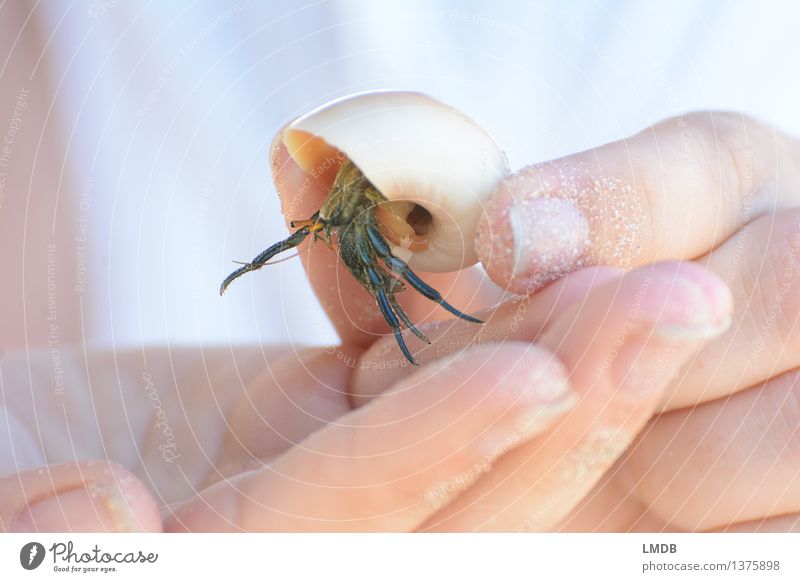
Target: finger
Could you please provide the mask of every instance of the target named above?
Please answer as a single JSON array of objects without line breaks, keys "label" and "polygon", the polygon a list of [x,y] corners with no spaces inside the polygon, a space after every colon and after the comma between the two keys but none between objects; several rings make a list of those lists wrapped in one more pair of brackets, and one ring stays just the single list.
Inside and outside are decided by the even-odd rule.
[{"label": "finger", "polygon": [[800,512],[795,514],[787,515],[734,524],[711,531],[719,532],[734,533],[779,533],[800,532]]},{"label": "finger", "polygon": [[180,508],[167,523],[167,529],[210,530],[284,531],[322,530],[347,531],[378,530],[405,531],[413,529],[485,470],[502,451],[513,448],[543,430],[574,404],[574,396],[565,378],[563,366],[547,352],[524,344],[481,347],[424,367],[387,393],[313,434],[264,469],[245,474],[213,486]]},{"label": "finger", "polygon": [[692,531],[716,529],[732,524],[800,512],[800,371],[794,370],[731,397],[710,402],[691,409],[674,411],[658,416],[632,447],[614,478],[616,487],[623,483],[636,497],[631,501],[671,527]]},{"label": "finger", "polygon": [[[367,343],[373,330],[377,331],[378,317],[368,306],[372,305],[371,297],[347,271],[338,259],[337,254],[325,244],[316,244],[312,236],[297,248],[310,282],[322,306],[344,343]],[[329,180],[321,181],[330,173],[320,173],[315,176],[304,172],[289,155],[278,134],[271,149],[271,164],[273,177],[281,202],[283,214],[288,227],[293,220],[309,219],[321,207],[330,189]],[[361,309],[347,311],[342,297],[351,297],[362,305]]]},{"label": "finger", "polygon": [[731,312],[730,293],[717,277],[690,263],[666,263],[634,271],[593,291],[583,304],[574,308],[540,336],[539,343],[556,353],[569,369],[570,382],[582,397],[578,405],[547,433],[503,456],[481,480],[425,525],[431,530],[543,531],[553,527],[572,510],[629,445],[653,413],[675,371],[675,366],[690,356],[704,340],[721,332]]},{"label": "finger", "polygon": [[491,198],[478,231],[477,250],[485,269],[496,283],[519,293],[530,285],[540,286],[582,265],[607,264],[626,268],[667,259],[691,259],[708,252],[753,218],[777,208],[796,205],[800,188],[800,147],[796,141],[739,114],[712,112],[686,115],[665,121],[628,139],[524,169],[505,180]]},{"label": "finger", "polygon": [[[509,341],[523,341],[532,342],[547,325],[556,320],[577,302],[583,299],[590,290],[619,277],[623,271],[612,267],[593,267],[574,272],[557,282],[534,294],[513,298],[494,309],[477,313],[487,323],[479,325],[459,320],[423,325],[421,329],[431,341],[430,345],[417,353],[415,357],[422,364],[434,361],[442,357],[459,352],[471,346]],[[354,403],[362,403],[379,394],[409,374],[410,370],[393,338],[384,338],[374,344],[364,352],[357,364],[350,386]]]},{"label": "finger", "polygon": [[673,394],[665,403],[665,409],[674,409],[724,396],[762,382],[771,377],[800,366],[800,245],[800,210],[792,209],[766,215],[749,224],[734,236],[699,262],[725,280],[733,290],[735,310],[732,324],[728,332],[705,345],[695,358],[687,364],[677,379]]},{"label": "finger", "polygon": [[225,476],[243,472],[274,458],[299,443],[314,431],[346,414],[351,408],[347,386],[360,350],[351,346],[339,346],[334,348],[311,348],[288,354],[274,362],[250,384],[229,415],[229,431],[224,438],[223,449],[217,457],[221,459],[217,473],[212,474],[206,485],[212,484]]},{"label": "finger", "polygon": [[161,522],[155,501],[142,483],[122,467],[103,461],[84,461],[77,463],[67,463],[5,475],[0,478],[0,530],[7,532],[161,532]]},{"label": "finger", "polygon": [[[390,332],[372,296],[361,286],[340,261],[336,252],[324,244],[309,237],[298,249],[310,282],[322,306],[344,343],[365,345]],[[335,172],[325,166],[311,173],[304,172],[289,155],[279,136],[275,140],[271,149],[273,177],[281,200],[283,213],[288,225],[292,220],[307,219],[320,209],[330,190]],[[446,299],[464,310],[473,311],[490,304],[497,296],[497,290],[478,269],[467,269],[454,273],[424,275],[426,281],[437,289]],[[431,319],[445,319],[450,317],[434,303],[410,291],[398,296],[404,308],[415,323]]]}]

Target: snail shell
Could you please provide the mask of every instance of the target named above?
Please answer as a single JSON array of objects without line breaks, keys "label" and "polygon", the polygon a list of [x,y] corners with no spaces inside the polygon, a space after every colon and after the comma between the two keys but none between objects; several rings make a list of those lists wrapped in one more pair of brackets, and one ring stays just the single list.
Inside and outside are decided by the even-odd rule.
[{"label": "snail shell", "polygon": [[317,177],[338,166],[346,155],[389,202],[378,210],[378,215],[384,235],[389,239],[394,253],[414,267],[424,271],[443,272],[461,269],[478,262],[474,244],[476,230],[485,200],[506,173],[507,165],[502,151],[484,130],[464,114],[422,93],[399,91],[379,91],[353,95],[329,103],[295,120],[284,130],[282,138],[289,154],[304,171]]}]

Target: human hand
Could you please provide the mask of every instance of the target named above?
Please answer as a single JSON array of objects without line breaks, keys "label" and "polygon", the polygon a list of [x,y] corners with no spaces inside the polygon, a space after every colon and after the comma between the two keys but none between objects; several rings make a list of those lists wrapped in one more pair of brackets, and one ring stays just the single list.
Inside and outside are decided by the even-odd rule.
[{"label": "human hand", "polygon": [[[449,378],[441,369],[420,369],[413,379],[402,378],[405,367],[381,369],[380,362],[401,362],[392,342],[379,341],[362,356],[367,334],[357,330],[342,347],[327,353],[302,351],[285,357],[275,375],[275,357],[268,357],[270,372],[257,380],[254,371],[264,365],[263,354],[251,352],[246,366],[231,354],[213,352],[211,366],[200,353],[178,365],[179,374],[166,373],[156,384],[183,387],[185,394],[165,394],[160,397],[172,407],[178,433],[185,435],[179,473],[171,472],[154,443],[133,443],[127,457],[141,456],[143,466],[135,469],[162,504],[175,508],[175,517],[167,520],[167,528],[216,529],[373,529],[474,529],[482,527],[506,529],[554,527],[584,497],[650,416],[678,361],[685,360],[701,338],[679,334],[671,339],[680,349],[652,348],[665,338],[641,331],[658,327],[654,324],[670,304],[679,317],[699,317],[697,285],[679,285],[683,291],[673,291],[673,281],[693,280],[717,299],[705,314],[714,325],[702,327],[711,335],[724,318],[726,292],[716,279],[682,265],[664,265],[630,274],[616,282],[616,271],[600,268],[577,272],[529,299],[505,305],[480,334],[496,341],[520,331],[526,343],[512,343],[480,349],[459,360],[458,372]],[[555,424],[560,439],[547,439],[548,433],[513,433],[462,472],[436,482],[433,474],[422,471],[423,479],[405,490],[412,507],[424,506],[413,521],[391,523],[367,504],[363,493],[379,486],[389,504],[397,500],[392,485],[409,486],[405,478],[382,482],[378,465],[344,455],[363,470],[338,471],[335,463],[325,463],[332,472],[299,487],[266,479],[271,461],[308,448],[305,440],[312,431],[335,433],[339,416],[380,414],[381,407],[403,417],[391,424],[403,428],[402,439],[413,435],[416,455],[396,456],[396,440],[365,437],[367,450],[380,452],[365,457],[392,460],[391,470],[412,477],[420,473],[418,462],[429,468],[429,459],[449,459],[448,448],[465,453],[463,463],[474,459],[475,449],[460,439],[477,440],[474,431],[508,422],[526,401],[532,406],[526,414],[539,419],[534,425],[540,432]],[[519,468],[521,458],[543,475],[578,476],[578,484],[543,478],[550,486],[543,491],[558,492],[557,503],[544,503],[526,488],[522,496],[490,486],[492,503],[471,503],[468,496],[477,493],[483,502],[488,478],[525,477]],[[434,344],[421,359],[428,361],[463,348],[476,330],[448,322],[434,325]],[[567,392],[581,395],[569,413],[568,398],[556,407],[546,407],[541,384],[529,379],[558,374],[560,357],[573,386]],[[636,399],[626,390],[615,390],[628,375],[624,367],[633,363],[638,368],[655,367],[659,372]],[[397,381],[398,396],[412,394],[402,407],[377,398],[360,411],[349,412],[351,404],[360,404]],[[318,493],[331,491],[324,478],[345,479],[349,473],[373,486],[356,485],[337,483],[332,497],[320,498]],[[147,360],[154,370],[174,368],[176,354],[152,353]],[[315,283],[324,305],[335,312],[336,301],[325,301],[324,290],[332,288],[331,269]],[[477,479],[455,500],[446,493],[465,476]],[[79,441],[76,458],[103,457],[96,442],[85,449]],[[326,261],[326,249],[320,245],[303,255],[306,260]],[[510,370],[524,380],[497,392]],[[456,422],[465,427],[462,431],[447,430],[448,442],[425,435],[439,434]],[[624,344],[639,354],[632,360],[615,356]],[[607,418],[616,419],[616,430],[594,431]],[[126,419],[104,414],[117,430]],[[497,507],[531,510],[513,512],[510,520]],[[651,307],[631,314],[630,305],[644,303]],[[465,425],[461,411],[473,411],[473,422]],[[532,451],[550,443],[547,454],[530,455]],[[281,511],[280,503],[288,503],[297,513]],[[301,463],[296,469],[306,471],[319,465]],[[493,467],[487,475],[475,475],[474,466],[484,470]],[[439,463],[447,474],[457,468],[447,463]],[[428,412],[428,425],[413,424]],[[206,368],[219,372],[211,379],[203,375]],[[15,476],[10,480],[25,486],[30,473],[22,480]],[[374,427],[364,427],[362,432],[376,437]],[[359,296],[344,294],[353,307]],[[347,316],[333,322],[346,329]],[[7,524],[10,505],[0,515]],[[600,328],[611,342],[595,336]],[[484,406],[498,397],[498,408]],[[139,526],[155,523],[137,517]],[[242,497],[241,491],[253,491],[256,496]],[[147,433],[146,421],[135,433]],[[532,504],[518,508],[510,500]],[[348,491],[356,503],[345,503]],[[584,300],[586,289],[598,287]],[[354,372],[347,362],[359,362]],[[552,381],[545,393],[553,396]],[[458,509],[458,503],[467,503],[467,510]],[[538,337],[537,348],[527,344]],[[436,403],[423,398],[430,392]],[[329,511],[337,512],[332,519],[324,515]],[[594,433],[588,444],[582,437]],[[614,443],[596,438],[599,433]],[[486,414],[476,419],[475,410]],[[547,340],[556,344],[551,352]],[[309,500],[320,500],[309,508]]]},{"label": "human hand", "polygon": [[[618,280],[613,272],[584,273],[538,295],[540,315],[562,314],[535,346],[520,341],[474,348],[427,365],[366,402],[351,392],[372,371],[344,365],[341,355],[360,348],[290,350],[158,349],[97,352],[62,351],[63,365],[68,371],[69,398],[64,399],[52,386],[50,353],[8,353],[3,362],[4,380],[20,388],[5,401],[12,437],[3,465],[12,471],[0,480],[0,522],[7,531],[159,531],[158,507],[167,530],[340,531],[428,529],[470,492],[485,485],[490,475],[539,439],[552,443],[541,463],[555,463],[567,477],[584,470],[585,480],[560,501],[561,511],[577,503],[615,455],[602,455],[602,462],[586,464],[598,441],[566,461],[558,458],[572,450],[600,403],[617,428],[615,443],[629,442],[651,414],[672,364],[688,357],[702,340],[719,332],[730,311],[728,291],[717,278],[692,265],[669,264],[634,272]],[[567,300],[596,282],[588,308],[576,311]],[[620,341],[591,343],[600,316],[607,314],[603,333]],[[652,370],[653,378],[645,391],[629,380]],[[93,460],[108,457],[124,463],[129,471]],[[36,370],[37,381],[26,387],[29,369]],[[631,300],[641,305],[636,314],[630,311]],[[623,350],[609,361],[610,349]],[[560,437],[548,439],[552,427]]]},{"label": "human hand", "polygon": [[[525,169],[508,178],[489,203],[478,246],[484,265],[497,283],[520,292],[531,292],[578,267],[605,262],[625,267],[671,258],[692,259],[720,276],[732,287],[735,309],[731,330],[706,345],[677,371],[659,406],[661,412],[566,522],[547,521],[543,527],[586,530],[671,529],[797,529],[800,506],[800,480],[795,445],[800,418],[797,407],[798,321],[800,272],[797,267],[800,214],[797,210],[799,153],[796,142],[750,120],[728,114],[693,114],[663,123],[628,140]],[[459,323],[448,332],[458,340],[442,342],[438,355],[461,349],[472,341],[535,340],[541,326],[537,321],[530,332],[507,333],[508,317],[489,321],[501,333],[474,332]],[[524,515],[543,500],[534,494],[541,477],[531,482],[526,504],[511,504],[507,509]],[[361,389],[373,392],[398,376],[386,373]],[[538,294],[528,300],[528,314],[537,312]],[[525,521],[521,527],[542,528],[542,519]],[[370,350],[377,354],[393,347],[387,342]]]},{"label": "human hand", "polygon": [[[529,292],[582,265],[607,261],[624,267],[665,258],[692,258],[728,279],[737,296],[734,324],[729,334],[707,345],[699,356],[687,361],[674,381],[658,379],[667,389],[655,406],[665,412],[676,408],[676,413],[657,415],[650,427],[681,425],[683,440],[705,435],[687,458],[660,454],[671,445],[666,431],[648,430],[614,467],[606,471],[625,448],[635,429],[597,430],[608,412],[627,408],[612,398],[591,400],[592,391],[582,393],[584,404],[601,411],[573,443],[559,439],[567,465],[587,456],[578,454],[582,447],[595,447],[595,462],[577,471],[580,479],[566,487],[557,477],[560,464],[543,462],[537,439],[504,456],[490,473],[422,527],[429,529],[543,529],[554,528],[603,529],[688,529],[786,527],[797,510],[797,475],[790,445],[797,422],[795,407],[790,406],[794,374],[772,381],[762,370],[784,371],[774,367],[776,352],[792,368],[797,354],[784,354],[785,332],[794,333],[793,321],[782,331],[769,324],[760,334],[752,358],[728,360],[748,349],[760,320],[769,322],[768,312],[795,287],[792,212],[780,216],[777,232],[769,209],[792,204],[791,189],[798,179],[791,161],[796,154],[792,141],[773,134],[775,148],[764,147],[768,130],[743,120],[751,148],[737,149],[736,117],[717,116],[717,128],[696,114],[664,125],[633,140],[521,172],[509,179],[490,205],[480,247],[487,270],[500,284]],[[609,274],[598,270],[571,275],[563,283],[529,299],[502,306],[482,329],[457,321],[424,328],[435,343],[416,355],[421,362],[432,361],[476,343],[542,340],[557,317],[592,282]],[[358,308],[360,288],[346,289],[350,279],[342,277],[332,286],[330,273],[338,268],[336,257],[328,249],[307,247],[302,255],[318,294],[343,335],[357,345],[370,345],[382,323],[377,315]],[[507,217],[509,199],[524,197],[531,174],[546,187],[548,173],[558,186],[534,221],[545,233],[530,256],[512,255],[519,265],[503,279],[503,261],[515,247]],[[405,368],[385,363],[402,361],[391,338],[374,343],[361,358],[351,388],[357,399],[377,394],[405,376]],[[277,148],[275,177],[288,207],[319,204],[325,188],[297,199],[301,177]],[[657,151],[663,172],[671,181],[663,186],[688,198],[658,207],[659,193],[646,180]],[[574,217],[564,221],[547,213],[559,207],[558,194],[572,196],[590,217],[588,231],[575,226]],[[721,404],[711,400],[752,385],[756,386],[727,410],[746,410],[759,421],[747,423],[731,437],[741,418],[736,413],[718,414]],[[742,186],[739,221],[727,219],[739,201],[726,187],[739,167],[745,168],[734,181]],[[581,246],[568,238],[561,252],[554,245],[564,233],[577,233],[600,242]],[[414,295],[405,302],[407,310],[425,318],[431,307]],[[608,178],[608,168],[620,170],[620,151],[636,160],[628,173]],[[730,497],[719,493],[731,484],[718,476],[735,470],[743,474]],[[438,280],[452,298],[460,282],[445,276]],[[575,511],[569,509],[601,474],[602,480]],[[781,169],[781,188],[770,189],[774,165]],[[737,227],[764,215],[729,241],[721,244]],[[722,168],[703,179],[695,173],[708,166]],[[721,201],[709,203],[703,192],[720,192]],[[692,221],[671,211],[697,212]],[[646,387],[655,398],[658,382],[650,381]],[[707,477],[713,480],[713,487],[697,487]],[[692,145],[708,158],[693,157]],[[642,201],[641,188],[655,200]],[[765,262],[762,247],[772,245]],[[691,491],[691,506],[685,506],[687,490]],[[779,273],[789,277],[778,287]],[[710,448],[717,462],[708,464]],[[766,483],[761,478],[766,469],[771,477]],[[691,412],[687,407],[709,402]],[[674,370],[662,361],[661,370]],[[594,156],[595,168],[586,164]]]},{"label": "human hand", "polygon": [[[489,204],[477,244],[485,267],[495,281],[516,291],[530,290],[582,265],[609,264],[626,268],[667,259],[692,259],[722,278],[733,291],[735,309],[730,331],[705,345],[694,359],[684,364],[661,404],[661,410],[626,455],[587,499],[584,509],[563,527],[582,529],[800,529],[800,465],[797,461],[800,336],[797,315],[800,311],[800,209],[800,143],[745,116],[719,112],[690,114],[665,121],[633,137],[579,154],[525,169],[508,179]],[[601,522],[596,519],[614,496],[630,491]]]}]

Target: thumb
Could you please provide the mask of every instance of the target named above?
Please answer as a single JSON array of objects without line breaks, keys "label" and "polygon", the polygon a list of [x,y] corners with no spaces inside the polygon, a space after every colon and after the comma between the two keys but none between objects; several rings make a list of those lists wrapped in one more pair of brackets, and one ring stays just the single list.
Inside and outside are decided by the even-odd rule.
[{"label": "thumb", "polygon": [[626,269],[665,260],[689,260],[705,254],[721,244],[748,222],[777,208],[795,207],[800,179],[797,161],[800,150],[799,141],[738,113],[697,112],[666,120],[631,137],[556,160],[530,166],[504,179],[487,203],[486,212],[479,228],[476,249],[485,268],[494,282],[517,293],[529,293],[579,267],[609,265]]},{"label": "thumb", "polygon": [[601,153],[615,148],[613,144],[595,152],[581,153],[562,159],[527,167],[504,178],[488,201],[476,234],[476,250],[487,273],[495,283],[516,293],[529,294],[579,268],[601,264],[630,268],[637,263],[636,251],[640,249],[644,218],[644,204],[638,192],[611,172],[608,161],[599,159]]},{"label": "thumb", "polygon": [[85,461],[77,463],[67,463],[3,475],[0,479],[0,531],[9,532],[161,532],[162,526],[156,503],[142,482],[121,466],[105,461]]}]

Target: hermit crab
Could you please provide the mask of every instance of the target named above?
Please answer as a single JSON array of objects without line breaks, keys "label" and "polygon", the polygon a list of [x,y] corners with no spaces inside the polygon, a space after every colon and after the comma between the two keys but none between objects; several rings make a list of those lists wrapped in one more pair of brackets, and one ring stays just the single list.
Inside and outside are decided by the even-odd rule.
[{"label": "hermit crab", "polygon": [[483,203],[506,172],[506,161],[501,151],[488,134],[464,114],[422,93],[399,91],[380,91],[354,95],[330,103],[295,120],[284,131],[281,138],[293,160],[309,175],[334,166],[336,174],[330,194],[315,214],[289,224],[295,230],[288,238],[274,244],[231,273],[221,284],[220,295],[239,276],[262,267],[278,254],[299,245],[310,235],[335,249],[348,271],[373,297],[407,360],[417,365],[401,334],[403,325],[425,343],[430,343],[402,308],[396,297],[407,285],[461,319],[477,323],[482,321],[455,308],[411,269],[438,272],[459,270],[475,263],[474,238]]}]

